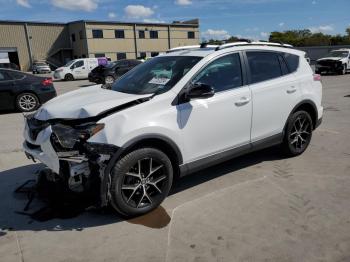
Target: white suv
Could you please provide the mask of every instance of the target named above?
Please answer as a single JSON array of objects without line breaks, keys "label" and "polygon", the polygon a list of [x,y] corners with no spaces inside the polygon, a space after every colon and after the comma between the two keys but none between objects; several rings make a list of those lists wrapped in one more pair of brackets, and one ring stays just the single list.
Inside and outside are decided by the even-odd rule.
[{"label": "white suv", "polygon": [[52,170],[56,180],[64,181],[69,190],[76,192],[93,192],[98,195],[98,205],[103,206],[110,204],[124,216],[141,215],[154,209],[165,199],[175,178],[252,151],[280,144],[289,157],[303,153],[310,143],[313,130],[321,123],[323,109],[321,105],[322,87],[319,75],[314,75],[305,57],[305,53],[286,46],[266,43],[238,43],[215,47],[194,47],[168,53],[152,59],[136,67],[114,83],[110,90],[95,86],[74,91],[55,98],[44,105],[33,115],[27,117],[24,134],[25,138],[24,149],[28,157],[39,160]]}]

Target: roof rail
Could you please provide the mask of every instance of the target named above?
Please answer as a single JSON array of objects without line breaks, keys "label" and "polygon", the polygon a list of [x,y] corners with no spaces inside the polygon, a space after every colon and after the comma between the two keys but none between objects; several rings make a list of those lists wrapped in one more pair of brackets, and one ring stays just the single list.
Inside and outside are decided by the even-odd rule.
[{"label": "roof rail", "polygon": [[202,44],[200,45],[184,46],[176,47],[171,49],[166,52],[169,53],[180,51],[193,49],[206,48],[216,48],[219,46],[217,45],[210,45],[206,44]]},{"label": "roof rail", "polygon": [[224,44],[219,46],[214,50],[218,51],[227,48],[238,46],[249,46],[253,45],[264,46],[273,46],[289,48],[293,48],[293,46],[288,44],[279,43],[271,42],[258,41],[254,42],[249,41],[239,41],[241,42],[236,42]]}]

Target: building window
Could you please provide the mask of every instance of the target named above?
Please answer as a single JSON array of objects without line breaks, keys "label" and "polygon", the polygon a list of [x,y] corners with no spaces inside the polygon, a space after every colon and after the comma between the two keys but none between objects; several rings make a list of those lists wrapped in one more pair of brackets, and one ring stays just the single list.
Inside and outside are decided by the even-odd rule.
[{"label": "building window", "polygon": [[79,31],[79,39],[83,39],[84,38],[83,35],[83,31],[81,31],[83,30]]},{"label": "building window", "polygon": [[117,53],[117,60],[121,60],[126,59],[126,53]]},{"label": "building window", "polygon": [[94,38],[103,38],[103,30],[98,30],[100,29],[96,30],[92,30],[93,39]]},{"label": "building window", "polygon": [[189,32],[188,33],[188,39],[194,39],[195,37],[195,32],[191,31]]},{"label": "building window", "polygon": [[140,59],[145,59],[147,56],[146,52],[140,52],[140,57],[139,55]]},{"label": "building window", "polygon": [[124,30],[115,30],[115,38],[125,38],[125,35]]},{"label": "building window", "polygon": [[98,58],[105,57],[105,53],[96,53],[95,56],[95,58]]},{"label": "building window", "polygon": [[139,30],[139,37],[140,39],[144,39],[145,37],[145,31],[143,30]]},{"label": "building window", "polygon": [[151,52],[151,57],[155,57],[159,55],[159,52]]},{"label": "building window", "polygon": [[158,39],[158,31],[150,31],[150,38],[153,39]]},{"label": "building window", "polygon": [[76,38],[74,32],[71,36],[72,42],[75,42],[76,40]]}]

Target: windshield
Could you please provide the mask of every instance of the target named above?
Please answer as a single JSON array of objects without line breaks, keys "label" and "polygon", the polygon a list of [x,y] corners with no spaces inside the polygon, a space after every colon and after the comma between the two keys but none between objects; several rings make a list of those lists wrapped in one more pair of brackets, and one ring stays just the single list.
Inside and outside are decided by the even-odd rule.
[{"label": "windshield", "polygon": [[68,67],[74,63],[75,61],[76,60],[72,60],[68,62],[64,67]]},{"label": "windshield", "polygon": [[127,73],[112,85],[112,90],[125,93],[134,94],[145,94],[162,93],[169,90],[196,64],[203,58],[201,57],[182,56],[172,57],[167,56],[163,57],[156,57],[136,67]]},{"label": "windshield", "polygon": [[349,53],[348,51],[333,51],[329,53],[329,56],[332,57],[341,57],[339,58],[347,57]]}]

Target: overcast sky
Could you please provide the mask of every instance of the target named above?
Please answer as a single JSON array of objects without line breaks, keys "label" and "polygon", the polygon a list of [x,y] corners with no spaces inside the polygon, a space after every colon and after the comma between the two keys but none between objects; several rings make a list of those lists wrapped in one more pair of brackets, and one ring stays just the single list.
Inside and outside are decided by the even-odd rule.
[{"label": "overcast sky", "polygon": [[221,39],[231,35],[255,39],[266,39],[270,32],[275,30],[300,29],[308,28],[314,32],[322,32],[331,34],[344,33],[346,27],[350,27],[350,0],[137,0],[28,0],[0,0],[0,20],[25,20],[42,21],[65,22],[84,19],[89,20],[128,21],[159,22],[171,22],[175,20],[183,20],[195,18],[200,18],[201,38],[208,38]]}]

